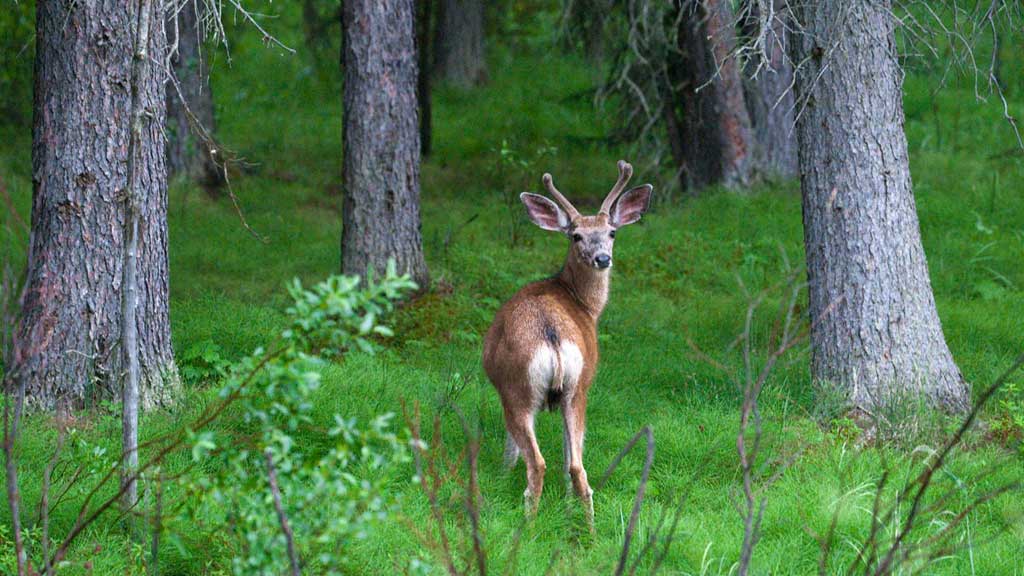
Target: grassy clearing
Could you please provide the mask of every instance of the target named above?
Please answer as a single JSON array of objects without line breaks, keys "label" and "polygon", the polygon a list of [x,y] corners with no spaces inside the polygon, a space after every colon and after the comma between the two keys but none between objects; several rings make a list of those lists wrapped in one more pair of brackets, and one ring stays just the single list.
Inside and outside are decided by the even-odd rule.
[{"label": "grassy clearing", "polygon": [[[396,339],[381,356],[351,355],[327,369],[316,403],[317,423],[327,423],[335,411],[367,420],[380,412],[400,412],[402,403],[422,403],[428,419],[444,399],[455,403],[481,431],[482,528],[493,570],[505,569],[522,519],[523,469],[502,471],[503,428],[498,400],[480,368],[481,337],[499,304],[524,283],[557,270],[566,250],[562,238],[521,224],[517,244],[510,243],[511,221],[525,222],[516,204],[510,213],[507,195],[537,188],[541,171],[552,171],[561,189],[584,206],[595,206],[615,179],[614,161],[629,154],[624,146],[602,142],[609,120],[588,98],[592,73],[582,61],[524,45],[494,49],[491,84],[475,92],[437,91],[435,102],[435,155],[423,166],[424,238],[436,290],[398,312]],[[611,302],[601,323],[602,365],[590,401],[586,464],[595,481],[628,438],[645,423],[654,426],[657,453],[636,543],[642,543],[660,514],[687,493],[678,535],[666,562],[666,574],[727,574],[738,553],[743,528],[731,500],[740,480],[735,451],[739,394],[727,378],[686,351],[687,337],[707,351],[724,351],[740,329],[746,304],[736,280],[757,291],[782,278],[782,251],[798,266],[803,260],[798,184],[788,181],[743,195],[713,192],[695,201],[660,197],[650,217],[619,235]],[[250,225],[270,241],[260,244],[242,228],[229,202],[210,200],[185,184],[173,186],[170,205],[172,329],[178,355],[213,341],[224,358],[238,358],[265,342],[282,326],[283,282],[296,276],[309,283],[339,269],[340,84],[337,75],[266,49],[250,33],[233,42],[233,66],[219,62],[214,85],[222,140],[255,164],[233,181]],[[967,380],[982,385],[991,381],[1020,349],[1024,302],[1024,158],[1010,152],[1014,141],[996,106],[975,103],[968,88],[954,87],[931,100],[929,79],[910,77],[906,88],[907,131],[923,238],[946,337]],[[843,427],[821,428],[814,419],[823,409],[810,387],[806,354],[795,354],[774,373],[765,392],[767,454],[776,459],[803,450],[789,471],[768,490],[764,534],[753,561],[758,574],[804,574],[816,571],[820,551],[811,533],[823,533],[836,513],[840,545],[828,562],[832,573],[853,558],[853,544],[868,534],[872,494],[885,461],[893,468],[893,486],[912,476],[924,453],[907,449],[856,449]],[[604,573],[614,566],[641,469],[640,454],[629,457],[595,498],[597,537],[587,537],[561,479],[560,419],[546,414],[539,417],[539,437],[550,471],[538,518],[521,533],[517,573]],[[934,574],[1024,574],[1024,507],[1016,494],[983,505],[959,531],[964,549],[928,568]],[[395,517],[350,551],[358,574],[401,572],[417,554],[432,562],[405,526],[429,524],[425,501],[408,480],[411,468],[391,480],[402,501]],[[949,463],[944,486],[960,485],[943,508],[956,512],[975,495],[1024,473],[1023,460],[1001,444],[977,440]],[[79,541],[69,573],[118,573],[130,563],[127,546],[112,516],[98,523]],[[215,573],[228,568],[227,552],[217,540],[198,539],[192,527],[175,525],[182,547],[166,546],[163,574]],[[30,202],[30,130],[3,127],[3,175],[27,221]],[[46,417],[30,421],[21,451],[25,502],[35,503],[54,434]],[[193,387],[177,410],[146,417],[147,436],[186,422],[214,397],[215,384]],[[82,418],[84,434],[116,451],[117,418],[98,409]],[[503,143],[529,161],[543,148],[548,154],[525,170],[504,166],[498,155]],[[442,412],[443,436],[453,455],[466,444],[452,413]],[[55,534],[70,526],[77,496],[55,512]],[[23,259],[24,239],[10,236],[3,249]],[[297,13],[279,20],[279,30],[300,30]],[[770,316],[755,325],[758,342],[766,343]],[[242,425],[230,417],[217,424],[228,435]],[[460,505],[452,501],[447,517],[454,528]],[[320,436],[308,431],[302,438],[315,446]],[[1024,113],[1019,90],[1012,106]],[[661,175],[639,174],[657,184]],[[298,33],[284,39],[299,45]]]}]

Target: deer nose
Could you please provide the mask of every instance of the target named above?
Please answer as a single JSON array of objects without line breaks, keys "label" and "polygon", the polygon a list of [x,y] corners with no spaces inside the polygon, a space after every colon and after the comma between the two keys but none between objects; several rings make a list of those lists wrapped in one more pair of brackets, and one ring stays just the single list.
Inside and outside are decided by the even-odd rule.
[{"label": "deer nose", "polygon": [[601,269],[605,269],[611,266],[611,257],[606,254],[600,254],[595,257],[594,261],[597,267]]}]

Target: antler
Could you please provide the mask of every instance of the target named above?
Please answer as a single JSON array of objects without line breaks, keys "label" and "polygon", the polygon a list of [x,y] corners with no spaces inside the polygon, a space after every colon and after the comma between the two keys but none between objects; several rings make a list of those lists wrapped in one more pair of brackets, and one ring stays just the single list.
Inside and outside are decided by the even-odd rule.
[{"label": "antler", "polygon": [[552,177],[549,173],[545,173],[542,177],[542,181],[550,195],[559,203],[566,212],[571,222],[580,217],[580,213],[554,186]]},{"label": "antler", "polygon": [[633,173],[633,169],[631,165],[624,160],[620,160],[617,164],[619,172],[618,180],[603,202],[599,212],[608,216],[612,207],[620,194],[623,192]]}]

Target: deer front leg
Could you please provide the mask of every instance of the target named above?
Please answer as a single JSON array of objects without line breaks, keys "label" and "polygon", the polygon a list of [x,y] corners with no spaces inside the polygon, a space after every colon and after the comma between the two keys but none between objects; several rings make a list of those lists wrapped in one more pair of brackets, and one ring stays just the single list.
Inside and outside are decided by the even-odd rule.
[{"label": "deer front leg", "polygon": [[562,408],[564,424],[567,440],[566,459],[570,482],[576,495],[583,505],[589,530],[593,534],[594,526],[593,491],[589,484],[586,470],[583,465],[583,452],[586,412],[586,395],[578,394],[569,398]]},{"label": "deer front leg", "polygon": [[536,514],[539,500],[543,490],[543,485],[546,468],[546,463],[541,453],[535,436],[533,414],[522,416],[506,415],[507,431],[517,445],[526,465],[527,473],[527,487],[524,493],[524,502],[527,515],[532,516]]}]

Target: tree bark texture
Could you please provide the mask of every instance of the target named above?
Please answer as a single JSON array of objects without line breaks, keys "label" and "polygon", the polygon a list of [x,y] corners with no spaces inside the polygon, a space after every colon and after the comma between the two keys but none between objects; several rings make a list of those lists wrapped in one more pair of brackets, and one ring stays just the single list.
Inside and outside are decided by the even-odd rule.
[{"label": "tree bark texture", "polygon": [[[40,0],[37,5],[37,26],[33,142],[33,206],[26,295],[19,329],[22,349],[13,362],[26,380],[27,402],[38,407],[51,408],[60,400],[77,407],[119,397],[122,366],[118,343],[121,332],[121,296],[130,112],[130,79],[137,6],[112,0],[69,4],[56,0]],[[168,317],[167,200],[163,131],[165,109],[164,76],[157,66],[138,90],[146,118],[138,155],[139,228],[137,325],[141,400],[143,408],[166,402],[178,380],[172,352]],[[165,52],[165,29],[158,18],[152,20],[147,52],[157,58]]]},{"label": "tree bark texture", "polygon": [[808,62],[798,76],[797,99],[807,105],[798,118],[799,152],[811,322],[812,366],[814,378],[845,390],[854,406],[870,411],[922,394],[935,404],[958,412],[969,407],[969,392],[945,342],[931,287],[921,240],[909,169],[902,103],[902,75],[895,50],[894,29],[889,0],[871,3],[848,3],[841,0],[826,0],[801,4],[796,14],[804,33],[795,38],[795,60]]},{"label": "tree bark texture", "polygon": [[721,184],[730,188],[745,187],[751,179],[753,130],[744,99],[743,82],[735,55],[736,37],[734,17],[728,0],[699,0],[692,3],[684,2],[685,13],[680,21],[679,42],[683,57],[677,71],[682,89],[682,135],[686,161],[685,171],[690,189],[697,190],[713,184]]},{"label": "tree bark texture", "polygon": [[443,81],[456,86],[467,88],[483,83],[487,77],[486,62],[484,50],[484,0],[437,0],[439,8],[434,54],[434,74]]},{"label": "tree bark texture", "polygon": [[202,32],[197,25],[198,11],[204,8],[197,0],[189,0],[179,10],[176,17],[172,15],[166,21],[167,41],[171,44],[177,43],[177,52],[172,59],[173,69],[181,92],[180,96],[173,83],[168,81],[166,85],[167,101],[167,167],[169,179],[180,174],[201,184],[207,191],[214,192],[224,184],[224,173],[215,160],[216,149],[196,134],[198,130],[190,119],[182,98],[203,130],[211,136],[215,130],[215,122],[213,100],[208,71],[202,49]]},{"label": "tree bark texture", "polygon": [[413,0],[352,0],[344,3],[344,176],[342,267],[346,274],[365,275],[369,266],[382,273],[389,258],[395,259],[399,272],[408,272],[423,289],[428,285],[428,270],[423,256],[420,226],[419,189],[420,144],[417,123],[417,68],[415,42],[415,13]]},{"label": "tree bark texture", "polygon": [[[764,52],[747,59],[745,76],[746,100],[754,135],[756,171],[760,174],[786,178],[796,177],[798,170],[798,154],[796,138],[792,64],[788,57],[789,34],[788,29],[789,13],[785,0],[768,0],[769,14],[760,15],[759,2],[752,0],[745,27],[748,35],[764,33],[763,44]],[[770,13],[771,19],[767,22],[761,22],[762,18],[768,18]]]}]

